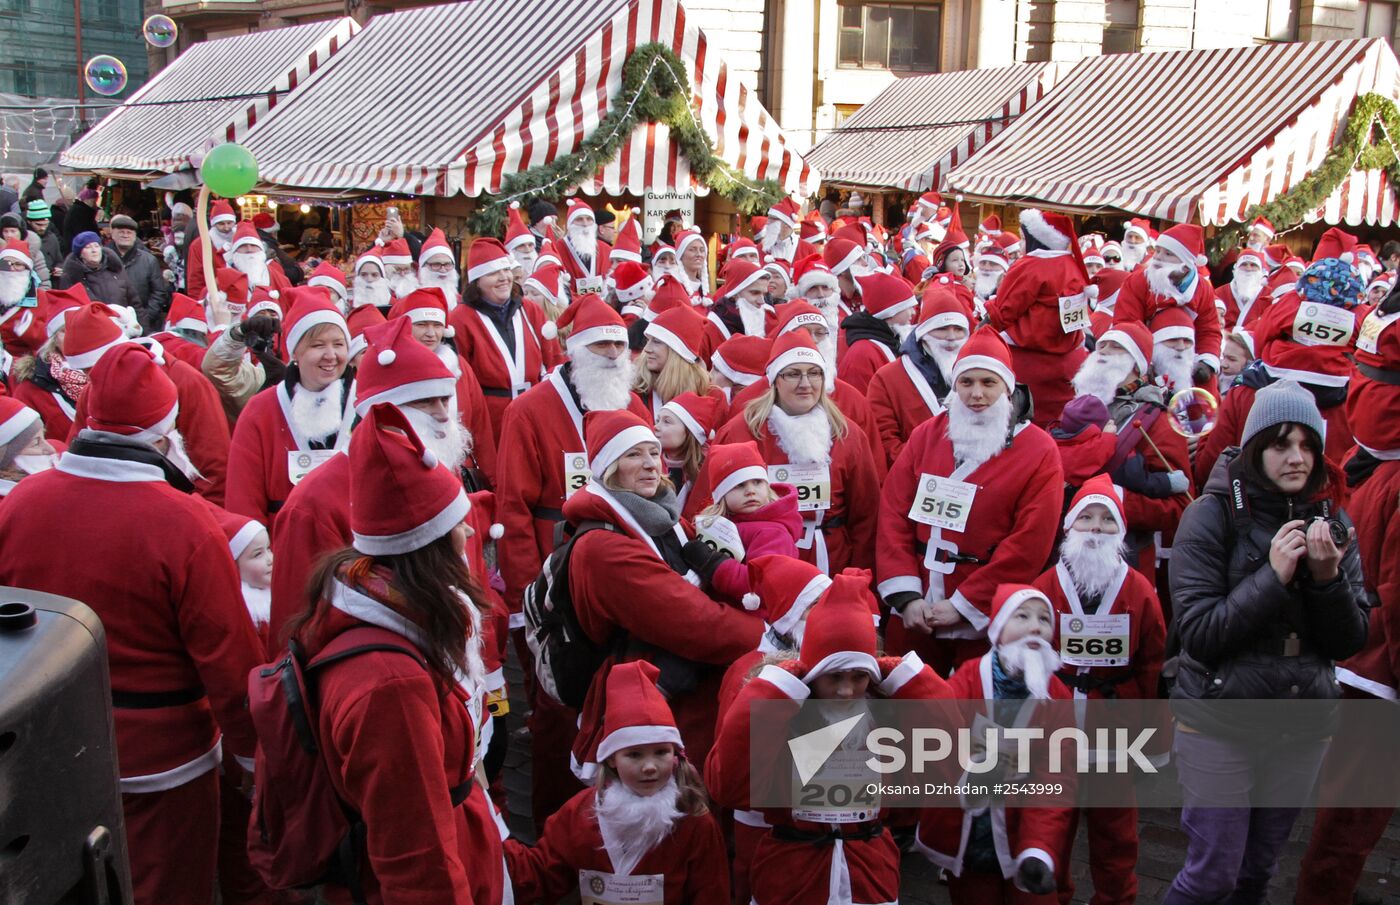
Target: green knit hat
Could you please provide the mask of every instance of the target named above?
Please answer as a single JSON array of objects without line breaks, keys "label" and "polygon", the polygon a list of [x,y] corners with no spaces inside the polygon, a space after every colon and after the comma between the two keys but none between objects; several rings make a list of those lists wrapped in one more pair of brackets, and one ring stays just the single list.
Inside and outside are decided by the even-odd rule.
[{"label": "green knit hat", "polygon": [[51,219],[51,209],[49,204],[40,198],[29,202],[26,209],[26,217],[30,220],[38,220]]}]

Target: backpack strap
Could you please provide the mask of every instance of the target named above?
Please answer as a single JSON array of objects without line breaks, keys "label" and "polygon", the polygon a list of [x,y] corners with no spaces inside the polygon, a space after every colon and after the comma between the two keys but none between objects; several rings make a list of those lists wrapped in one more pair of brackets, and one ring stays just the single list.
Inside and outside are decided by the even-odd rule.
[{"label": "backpack strap", "polygon": [[359,626],[340,633],[304,666],[304,672],[309,672],[361,654],[375,651],[398,652],[410,657],[426,670],[430,667],[421,652],[402,636],[389,630],[373,626]]}]

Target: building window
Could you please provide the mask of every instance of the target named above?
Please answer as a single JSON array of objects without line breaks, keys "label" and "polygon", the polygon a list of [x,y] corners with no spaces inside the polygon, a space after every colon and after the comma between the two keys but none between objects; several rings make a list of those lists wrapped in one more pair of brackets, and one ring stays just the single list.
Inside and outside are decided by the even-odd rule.
[{"label": "building window", "polygon": [[876,3],[851,2],[840,5],[840,25],[838,55],[838,67],[875,69],[905,72],[938,72],[939,68],[942,16],[942,6],[938,4],[917,6]]},{"label": "building window", "polygon": [[835,104],[835,126],[839,127],[843,124],[860,109],[862,105],[858,104]]},{"label": "building window", "polygon": [[1285,42],[1298,40],[1299,16],[1299,0],[1268,0],[1267,5],[1265,36],[1267,40]]},{"label": "building window", "polygon": [[1386,0],[1361,0],[1358,4],[1354,34],[1358,37],[1380,37],[1393,40],[1396,32],[1397,18],[1397,10],[1400,4]]},{"label": "building window", "polygon": [[1106,6],[1107,20],[1103,37],[1103,54],[1132,53],[1138,51],[1139,9],[1139,0],[1107,0]]},{"label": "building window", "polygon": [[4,86],[3,90],[10,93],[29,96],[38,96],[37,88],[36,71],[32,64],[27,62],[20,62],[0,67],[0,86]]}]

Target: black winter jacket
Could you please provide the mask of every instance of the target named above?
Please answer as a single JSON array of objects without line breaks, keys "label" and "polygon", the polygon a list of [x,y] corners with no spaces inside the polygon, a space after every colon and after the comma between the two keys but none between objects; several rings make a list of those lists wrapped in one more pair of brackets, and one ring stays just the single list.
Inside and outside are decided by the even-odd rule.
[{"label": "black winter jacket", "polygon": [[114,247],[112,249],[119,257],[137,303],[136,308],[138,319],[146,334],[150,335],[162,330],[171,300],[171,289],[163,274],[163,263],[138,241],[124,254]]},{"label": "black winter jacket", "polygon": [[106,303],[128,306],[140,311],[137,297],[129,282],[121,260],[112,248],[104,247],[102,265],[91,269],[76,253],[70,253],[64,260],[61,273],[60,288],[69,288],[81,282],[92,300]]}]

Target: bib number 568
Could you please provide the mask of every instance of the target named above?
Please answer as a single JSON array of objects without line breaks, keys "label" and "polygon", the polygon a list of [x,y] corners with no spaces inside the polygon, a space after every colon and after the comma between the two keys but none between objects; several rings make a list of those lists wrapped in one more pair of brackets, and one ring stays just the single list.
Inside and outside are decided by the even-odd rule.
[{"label": "bib number 568", "polygon": [[1121,638],[1082,638],[1070,637],[1065,640],[1064,650],[1068,655],[1107,656],[1117,656],[1123,654],[1123,642]]}]

